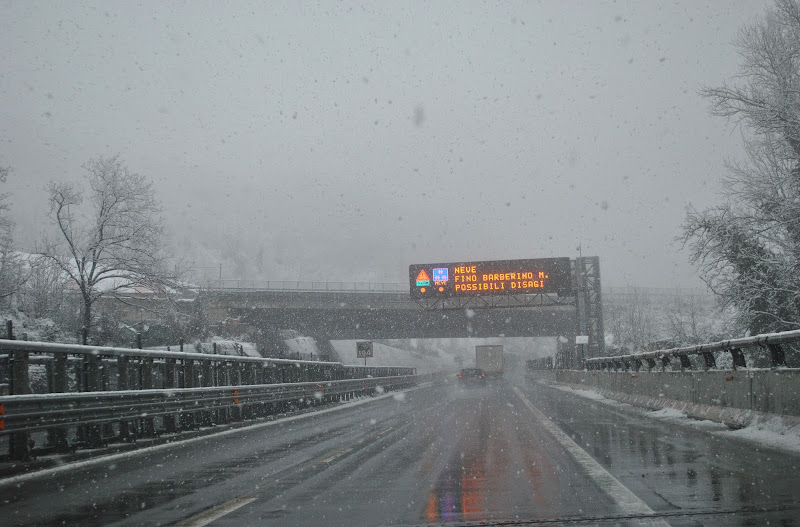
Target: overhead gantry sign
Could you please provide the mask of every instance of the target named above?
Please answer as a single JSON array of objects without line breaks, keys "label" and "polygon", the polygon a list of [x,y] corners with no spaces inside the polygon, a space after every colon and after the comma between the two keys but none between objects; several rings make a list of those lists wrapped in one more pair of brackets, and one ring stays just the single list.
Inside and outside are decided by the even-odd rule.
[{"label": "overhead gantry sign", "polygon": [[559,296],[570,296],[573,291],[573,285],[570,258],[531,259],[429,264],[413,264],[409,266],[410,289],[411,297],[415,299],[509,295],[544,294],[555,294]]}]

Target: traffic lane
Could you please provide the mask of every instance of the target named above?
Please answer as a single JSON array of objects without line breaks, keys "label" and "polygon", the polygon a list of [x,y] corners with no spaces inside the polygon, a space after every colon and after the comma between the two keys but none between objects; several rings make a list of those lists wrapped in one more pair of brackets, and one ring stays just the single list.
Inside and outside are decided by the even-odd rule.
[{"label": "traffic lane", "polygon": [[212,525],[227,526],[275,522],[281,525],[324,525],[337,526],[423,524],[506,519],[538,519],[551,521],[596,518],[599,524],[608,516],[610,524],[619,524],[620,508],[584,472],[553,438],[541,429],[537,421],[506,384],[501,382],[482,387],[441,386],[427,394],[428,403],[414,408],[407,421],[378,439],[371,447],[344,454],[326,470],[281,492],[260,492],[250,496],[253,500],[216,520]]},{"label": "traffic lane", "polygon": [[369,400],[364,404],[274,421],[266,426],[257,426],[157,447],[103,460],[77,464],[75,469],[64,472],[45,471],[45,475],[10,485],[0,484],[0,515],[6,525],[59,525],[64,524],[105,525],[121,519],[131,524],[153,525],[174,522],[235,497],[242,485],[233,486],[229,483],[243,478],[256,486],[258,480],[272,472],[287,471],[337,448],[340,444],[356,442],[379,420],[388,421],[405,411],[405,400],[413,401],[414,391],[389,395],[378,401]]},{"label": "traffic lane", "polygon": [[725,430],[722,425],[707,430],[646,416],[644,411],[621,405],[610,405],[536,383],[528,383],[522,390],[538,408],[552,419],[607,470],[654,510],[665,514],[665,518],[672,526],[712,524],[742,525],[767,521],[795,525],[800,512],[796,504],[800,499],[800,456],[713,434],[709,430]]}]

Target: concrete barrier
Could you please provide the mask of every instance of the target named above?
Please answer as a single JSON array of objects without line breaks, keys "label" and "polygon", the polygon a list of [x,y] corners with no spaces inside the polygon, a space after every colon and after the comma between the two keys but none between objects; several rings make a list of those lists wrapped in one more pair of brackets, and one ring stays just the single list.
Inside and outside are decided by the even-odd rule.
[{"label": "concrete barrier", "polygon": [[777,369],[773,370],[700,371],[607,372],[597,371],[551,370],[532,371],[528,374],[534,378],[570,385],[577,388],[594,389],[605,397],[653,409],[675,408],[692,417],[722,422],[730,426],[744,426],[755,421],[762,421],[776,415],[790,417],[789,422],[800,422],[800,401],[800,369]]}]

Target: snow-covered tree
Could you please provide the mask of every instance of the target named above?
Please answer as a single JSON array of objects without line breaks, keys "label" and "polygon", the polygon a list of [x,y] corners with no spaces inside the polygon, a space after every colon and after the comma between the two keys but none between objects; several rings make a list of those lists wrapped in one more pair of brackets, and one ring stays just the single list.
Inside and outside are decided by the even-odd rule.
[{"label": "snow-covered tree", "polygon": [[740,73],[733,84],[703,90],[702,94],[710,100],[713,114],[733,119],[742,127],[745,146],[745,161],[728,164],[723,204],[700,211],[690,208],[683,226],[682,241],[690,248],[690,260],[696,264],[709,287],[738,312],[742,327],[752,333],[800,328],[800,3],[796,0],[776,0],[775,5],[762,19],[741,29],[736,43],[741,59]]},{"label": "snow-covered tree", "polygon": [[[14,250],[13,233],[15,225],[10,215],[9,193],[0,193],[0,301],[6,302],[18,292],[25,279],[24,269],[18,253]],[[5,183],[10,171],[9,167],[0,167],[0,183]]]},{"label": "snow-covered tree", "polygon": [[48,318],[58,322],[65,322],[67,314],[74,305],[74,295],[70,294],[69,279],[59,266],[55,265],[52,260],[36,255],[31,255],[25,261],[29,277],[20,292],[20,308],[33,318]]},{"label": "snow-covered tree", "polygon": [[659,323],[656,310],[653,301],[648,293],[637,289],[623,303],[606,303],[604,314],[606,330],[614,337],[608,349],[609,353],[614,354],[620,350],[635,352],[644,351],[660,338]]}]

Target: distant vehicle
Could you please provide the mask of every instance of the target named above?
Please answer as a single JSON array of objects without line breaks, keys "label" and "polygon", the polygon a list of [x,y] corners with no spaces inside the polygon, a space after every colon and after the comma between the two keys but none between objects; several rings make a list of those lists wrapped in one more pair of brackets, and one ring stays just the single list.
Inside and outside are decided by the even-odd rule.
[{"label": "distant vehicle", "polygon": [[504,367],[503,345],[483,345],[475,347],[476,358],[475,363],[476,368],[481,369],[488,378],[497,377],[503,377]]},{"label": "distant vehicle", "polygon": [[486,382],[486,378],[485,374],[482,369],[476,368],[466,368],[461,370],[458,377],[460,382],[465,383],[478,384],[482,384]]}]

